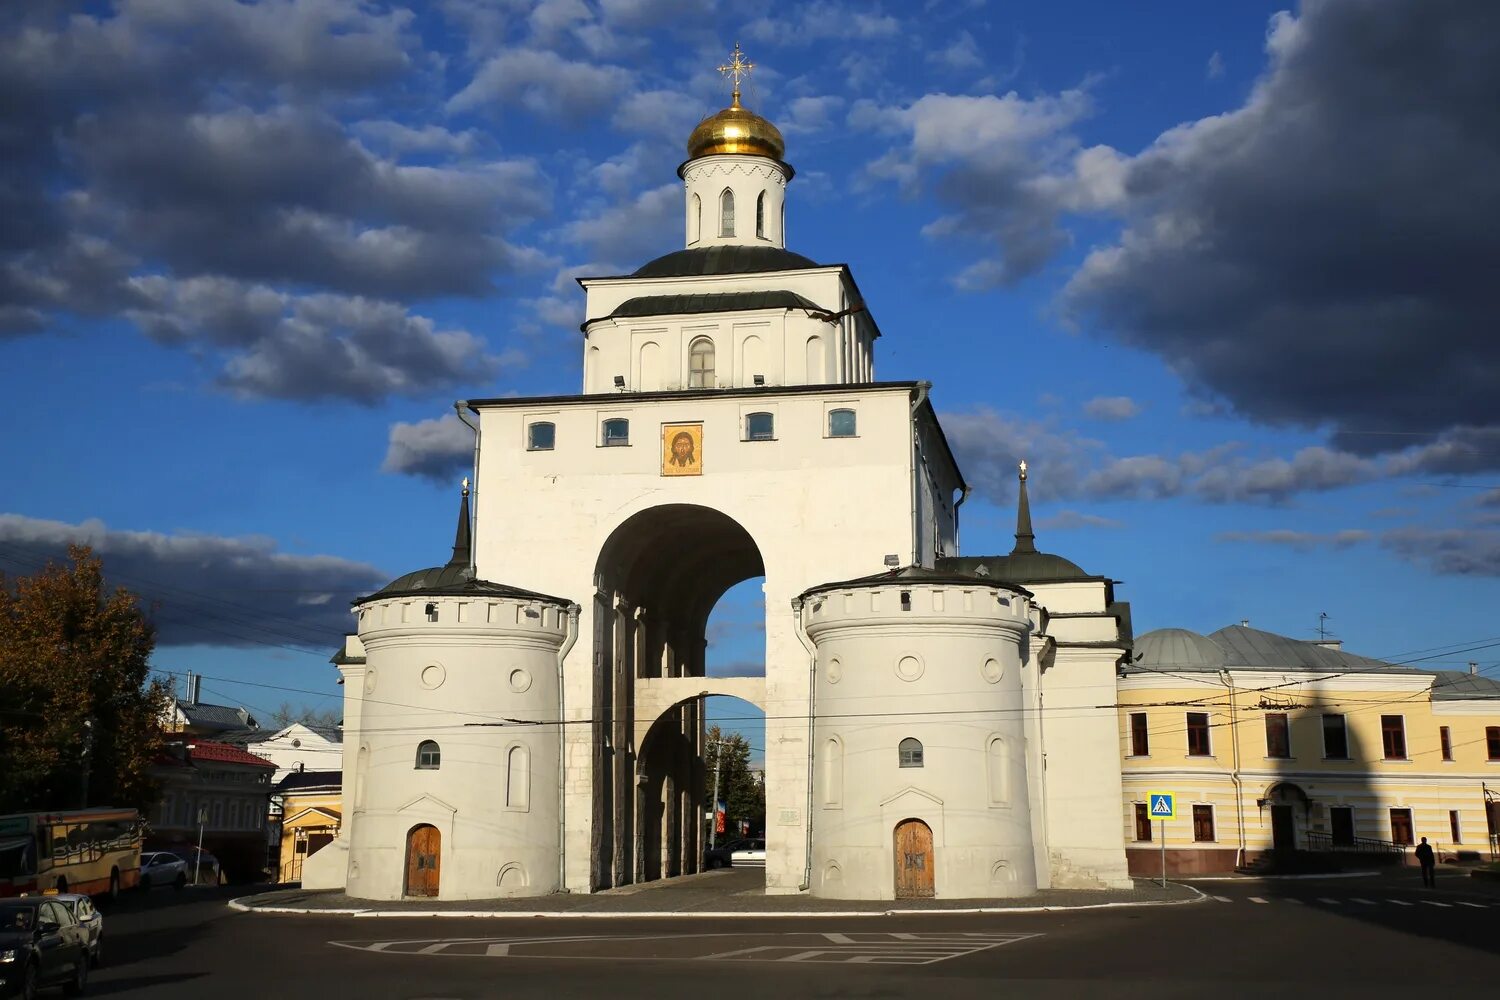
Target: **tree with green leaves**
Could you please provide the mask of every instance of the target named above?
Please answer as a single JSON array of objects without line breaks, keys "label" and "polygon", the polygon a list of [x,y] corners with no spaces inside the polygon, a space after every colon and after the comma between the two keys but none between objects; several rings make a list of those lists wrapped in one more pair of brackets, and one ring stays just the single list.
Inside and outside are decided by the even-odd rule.
[{"label": "tree with green leaves", "polygon": [[719,798],[726,803],[726,830],[722,836],[731,839],[739,835],[740,821],[746,821],[751,835],[763,835],[765,828],[765,791],[763,781],[751,767],[751,748],[747,739],[738,732],[724,732],[716,725],[709,727],[705,735],[704,758],[706,769],[706,810],[711,812],[715,807],[712,800],[715,764],[719,769]]},{"label": "tree with green leaves", "polygon": [[69,546],[69,564],[50,563],[35,575],[8,579],[0,573],[0,813],[104,805],[149,808],[158,794],[148,772],[161,746],[160,721],[168,693],[160,681],[151,681],[149,662],[155,643],[154,631],[133,594],[121,588],[106,593],[101,562],[87,547]]}]

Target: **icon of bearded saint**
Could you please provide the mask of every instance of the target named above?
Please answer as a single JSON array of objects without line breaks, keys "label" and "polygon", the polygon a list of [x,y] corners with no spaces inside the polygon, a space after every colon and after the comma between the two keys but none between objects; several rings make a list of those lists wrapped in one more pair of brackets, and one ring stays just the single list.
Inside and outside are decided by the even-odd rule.
[{"label": "icon of bearded saint", "polygon": [[686,475],[700,475],[702,470],[698,432],[697,427],[665,427],[664,432],[664,445],[662,474],[667,476]]}]

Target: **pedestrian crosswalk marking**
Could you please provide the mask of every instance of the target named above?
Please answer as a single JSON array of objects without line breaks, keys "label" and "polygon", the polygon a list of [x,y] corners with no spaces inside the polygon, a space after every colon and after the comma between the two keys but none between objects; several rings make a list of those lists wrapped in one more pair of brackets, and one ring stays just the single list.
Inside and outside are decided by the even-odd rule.
[{"label": "pedestrian crosswalk marking", "polygon": [[1387,899],[1386,901],[1393,904],[1401,906],[1411,906],[1415,904],[1409,902],[1395,899]]},{"label": "pedestrian crosswalk marking", "polygon": [[1453,899],[1442,901],[1422,899],[1413,901],[1395,898],[1375,899],[1360,897],[1315,897],[1301,898],[1290,896],[1269,898],[1260,896],[1234,897],[1219,895],[1207,895],[1206,898],[1221,903],[1232,903],[1244,901],[1266,905],[1278,903],[1283,904],[1304,906],[1314,902],[1331,907],[1353,904],[1364,906],[1378,906],[1382,904],[1410,907],[1420,904],[1443,908],[1458,906],[1480,909],[1500,908],[1500,901],[1489,903]]},{"label": "pedestrian crosswalk marking", "polygon": [[1217,901],[1223,903],[1229,903],[1233,901],[1228,897],[1215,895],[1211,897]]},{"label": "pedestrian crosswalk marking", "polygon": [[1319,897],[1318,901],[1325,904],[1332,905],[1339,905],[1339,900],[1326,897]]},{"label": "pedestrian crosswalk marking", "polygon": [[1356,897],[1352,898],[1352,902],[1358,903],[1364,905],[1377,905],[1374,901]]},{"label": "pedestrian crosswalk marking", "polygon": [[1268,902],[1266,899],[1259,897],[1249,897],[1250,901],[1261,904],[1264,904]]},{"label": "pedestrian crosswalk marking", "polygon": [[1474,908],[1485,908],[1483,904],[1461,901],[1456,901],[1458,905]]},{"label": "pedestrian crosswalk marking", "polygon": [[1438,907],[1449,908],[1450,904],[1442,902],[1430,900],[1422,900],[1421,902],[1425,904]]}]

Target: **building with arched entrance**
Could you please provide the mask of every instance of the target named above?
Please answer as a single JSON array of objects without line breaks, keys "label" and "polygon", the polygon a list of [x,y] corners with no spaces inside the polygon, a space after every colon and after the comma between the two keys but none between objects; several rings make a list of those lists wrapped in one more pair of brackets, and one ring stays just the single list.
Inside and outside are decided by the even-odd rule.
[{"label": "building with arched entrance", "polygon": [[[682,168],[686,245],[627,274],[586,277],[581,395],[469,400],[459,410],[477,429],[472,527],[465,508],[451,563],[407,576],[356,604],[360,629],[339,661],[345,678],[346,830],[319,877],[368,899],[431,892],[445,899],[601,889],[698,871],[704,846],[704,698],[732,694],[765,711],[766,891],[852,898],[1014,896],[1047,886],[1127,885],[1112,693],[1114,672],[1129,646],[1128,606],[1114,600],[1113,581],[1034,548],[1023,469],[1016,549],[1007,555],[960,557],[958,510],[969,492],[923,382],[877,380],[874,349],[882,334],[847,264],[822,264],[787,249],[785,200],[793,172],[776,126],[740,105],[737,85],[732,104],[694,129]],[[706,622],[729,587],[764,579],[764,678],[706,677]],[[525,752],[530,793],[521,806],[512,802],[515,753]]]}]

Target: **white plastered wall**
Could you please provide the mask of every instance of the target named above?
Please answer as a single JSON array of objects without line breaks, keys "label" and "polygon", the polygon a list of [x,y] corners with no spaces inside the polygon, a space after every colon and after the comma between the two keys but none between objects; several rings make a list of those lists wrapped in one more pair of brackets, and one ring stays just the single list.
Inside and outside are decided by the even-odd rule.
[{"label": "white plastered wall", "polygon": [[[889,553],[901,557],[912,550],[911,392],[905,387],[872,387],[838,394],[856,401],[858,437],[827,438],[824,396],[816,393],[755,395],[776,408],[776,440],[744,442],[742,418],[749,396],[687,397],[680,400],[581,399],[564,403],[488,402],[480,410],[482,447],[476,499],[476,559],[479,576],[571,599],[583,606],[579,642],[566,661],[564,718],[585,720],[591,711],[594,572],[599,554],[615,529],[636,513],[664,504],[694,504],[721,511],[747,530],[759,549],[765,566],[766,646],[768,893],[797,892],[804,868],[808,676],[807,654],[797,637],[790,600],[813,585],[880,572]],[[589,891],[593,757],[588,726],[570,726],[566,762],[568,827],[567,886],[574,891]],[[703,476],[661,476],[663,423],[703,422]],[[629,447],[599,447],[599,423],[608,415],[631,420]],[[556,425],[556,447],[549,451],[526,451],[526,424],[539,417]]]}]

